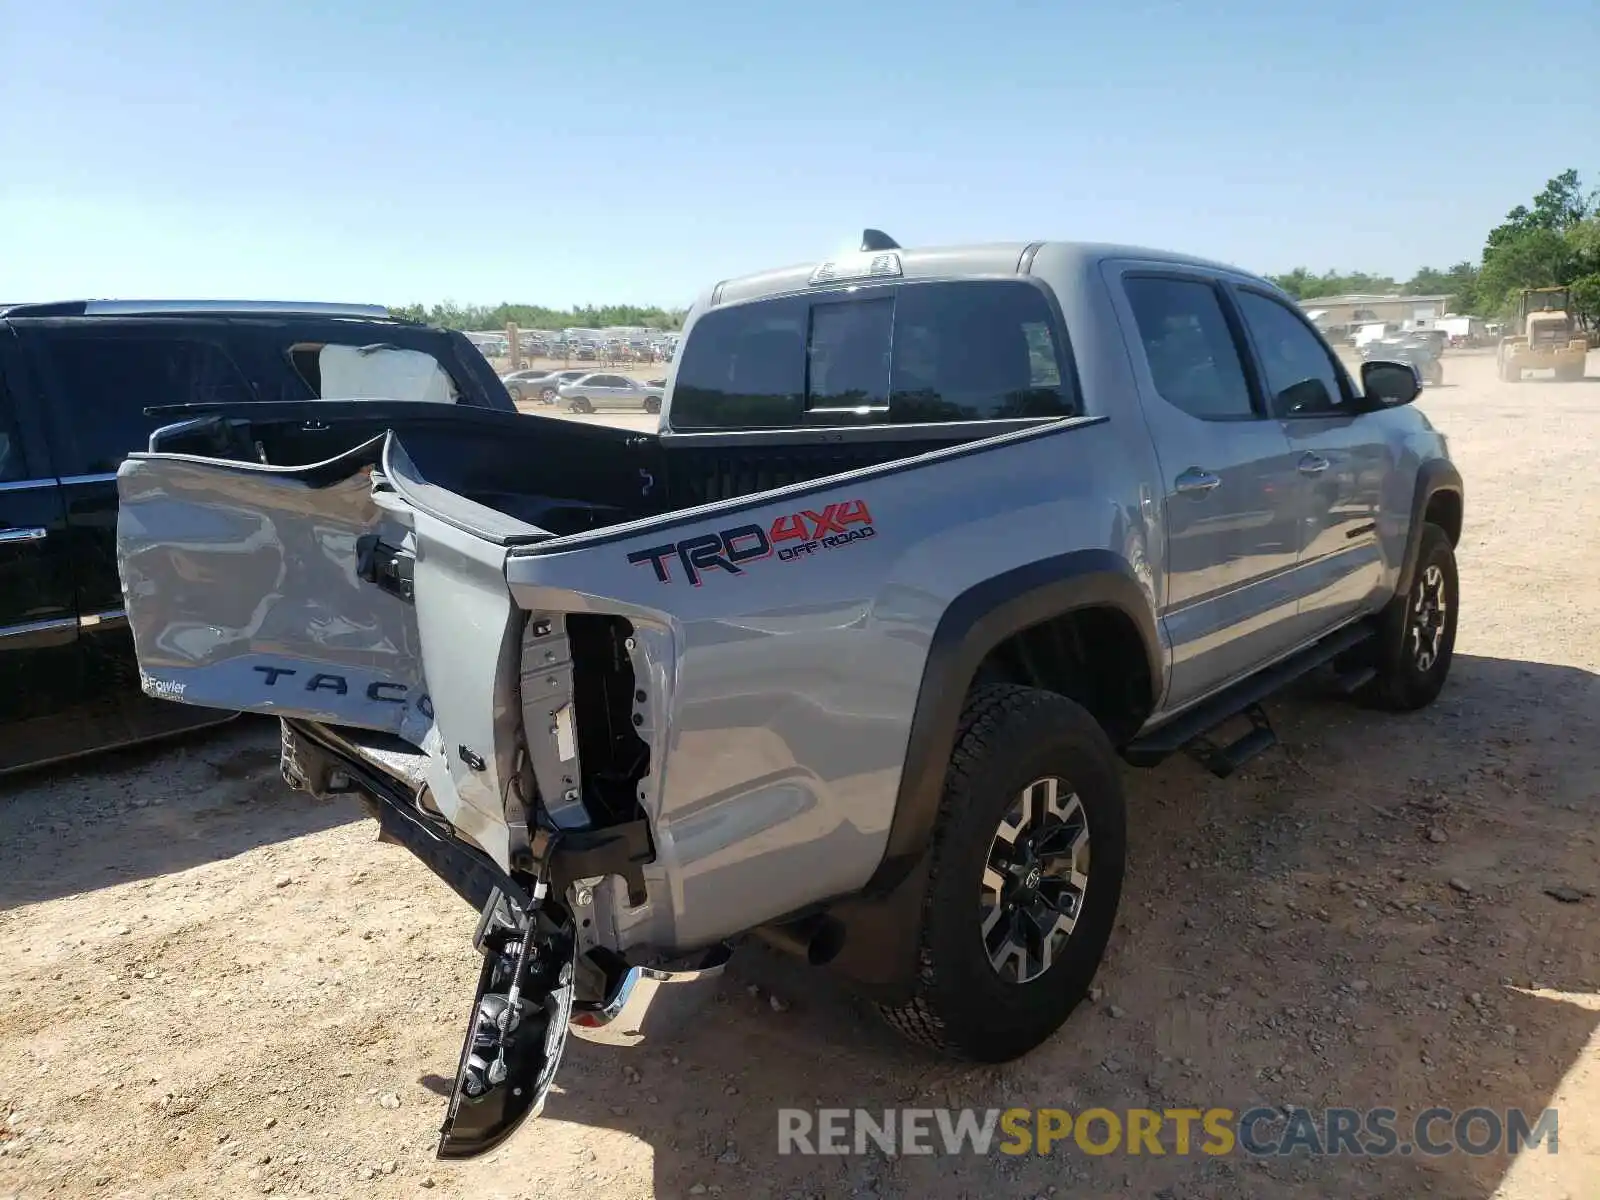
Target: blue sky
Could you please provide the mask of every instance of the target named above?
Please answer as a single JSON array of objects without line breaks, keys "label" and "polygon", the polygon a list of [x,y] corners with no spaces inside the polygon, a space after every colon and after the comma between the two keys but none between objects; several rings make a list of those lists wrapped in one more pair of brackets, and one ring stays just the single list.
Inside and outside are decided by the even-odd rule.
[{"label": "blue sky", "polygon": [[574,4],[373,0],[53,0],[0,0],[0,301],[87,296],[213,296],[371,301],[686,302],[717,277],[823,256],[873,224],[908,245],[1039,237],[1129,241],[1205,254],[1267,272],[1302,265],[1406,274],[1478,255],[1485,229],[1568,166],[1600,185],[1600,23],[1593,0],[1326,3],[1133,0],[1109,4],[843,0]]}]

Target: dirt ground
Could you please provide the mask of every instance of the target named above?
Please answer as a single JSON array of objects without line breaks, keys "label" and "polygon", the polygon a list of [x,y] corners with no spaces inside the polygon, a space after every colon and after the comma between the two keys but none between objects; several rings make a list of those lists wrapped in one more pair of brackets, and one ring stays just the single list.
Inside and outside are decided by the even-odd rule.
[{"label": "dirt ground", "polygon": [[[1600,442],[1600,354],[1583,384],[1496,382],[1492,358],[1455,356],[1420,405],[1447,433],[1467,484],[1467,526],[1460,549],[1463,613],[1452,680],[1434,708],[1402,719],[1363,711],[1307,687],[1270,705],[1283,745],[1222,782],[1180,757],[1151,772],[1128,771],[1131,855],[1123,906],[1098,995],[1044,1048],[1014,1065],[974,1070],[932,1059],[904,1044],[826,978],[757,946],[740,947],[721,998],[673,1044],[626,1051],[574,1044],[543,1118],[482,1161],[439,1163],[432,1151],[478,965],[468,943],[476,916],[402,851],[378,844],[354,807],[313,802],[278,781],[274,727],[256,722],[2,786],[0,810],[0,1196],[231,1197],[254,1194],[374,1197],[952,1197],[1111,1194],[1177,1200],[1211,1197],[1597,1197],[1600,1182],[1600,899],[1600,768],[1600,565],[1593,455]],[[1559,1108],[1559,1154],[1372,1158],[1092,1157],[1066,1147],[1045,1158],[779,1157],[776,1109],[787,1106],[1249,1107],[1254,1105]]]}]

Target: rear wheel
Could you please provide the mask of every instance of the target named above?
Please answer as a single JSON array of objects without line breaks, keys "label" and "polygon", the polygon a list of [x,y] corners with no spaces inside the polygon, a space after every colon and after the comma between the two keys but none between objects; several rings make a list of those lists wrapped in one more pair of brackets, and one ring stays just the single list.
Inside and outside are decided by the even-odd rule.
[{"label": "rear wheel", "polygon": [[976,687],[965,705],[938,815],[920,934],[918,977],[910,1001],[880,1010],[903,1035],[953,1057],[996,1063],[1018,1057],[1053,1035],[1083,998],[1104,954],[1119,903],[1125,859],[1125,811],[1118,760],[1104,732],[1082,707],[1053,693],[1006,683]]},{"label": "rear wheel", "polygon": [[547,404],[553,404],[557,398],[557,393],[555,389],[551,387],[545,387],[540,393],[540,399]]},{"label": "rear wheel", "polygon": [[1394,596],[1381,616],[1375,658],[1376,676],[1357,693],[1358,700],[1370,706],[1395,711],[1407,711],[1424,707],[1437,697],[1447,677],[1453,656],[1459,608],[1458,578],[1452,545],[1443,529],[1430,523],[1423,528],[1413,580],[1406,594]]},{"label": "rear wheel", "polygon": [[652,396],[645,399],[643,405],[645,412],[652,414],[659,413],[661,406],[661,398]]},{"label": "rear wheel", "polygon": [[572,400],[570,406],[570,411],[577,413],[591,413],[593,409],[592,405],[588,399],[583,397],[577,397]]}]

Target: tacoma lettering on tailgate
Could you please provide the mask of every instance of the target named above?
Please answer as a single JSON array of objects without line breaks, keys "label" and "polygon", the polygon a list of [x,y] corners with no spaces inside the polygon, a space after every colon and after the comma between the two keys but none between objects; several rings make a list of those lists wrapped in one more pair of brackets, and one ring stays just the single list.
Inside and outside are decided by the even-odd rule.
[{"label": "tacoma lettering on tailgate", "polygon": [[856,499],[828,504],[820,513],[809,509],[779,517],[768,528],[758,524],[746,524],[629,553],[627,559],[633,565],[650,564],[659,583],[672,582],[670,563],[675,557],[681,565],[685,579],[698,588],[706,571],[721,570],[733,575],[743,575],[746,564],[776,556],[779,561],[790,562],[810,557],[820,550],[835,548],[876,536],[870,512],[864,500]]},{"label": "tacoma lettering on tailgate", "polygon": [[[300,669],[255,664],[251,669],[262,675],[265,687],[276,688],[281,679],[292,679],[286,686],[298,686],[309,692],[327,692],[340,696],[349,695],[352,685],[345,675],[326,672],[315,673],[303,678]],[[374,703],[407,704],[409,688],[403,684],[379,680],[366,683],[364,690],[366,699]],[[431,700],[425,693],[417,699],[417,708],[430,720],[433,716]],[[357,680],[356,686],[359,690],[361,686]]]}]

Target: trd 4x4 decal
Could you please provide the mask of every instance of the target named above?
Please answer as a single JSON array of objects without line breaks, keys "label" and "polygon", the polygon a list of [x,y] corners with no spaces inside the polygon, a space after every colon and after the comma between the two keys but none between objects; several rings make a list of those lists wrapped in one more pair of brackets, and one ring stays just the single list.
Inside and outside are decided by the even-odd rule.
[{"label": "trd 4x4 decal", "polygon": [[659,583],[672,582],[670,563],[675,558],[681,564],[685,578],[694,586],[701,586],[703,572],[717,569],[736,576],[744,573],[746,564],[776,556],[779,561],[790,562],[808,558],[820,550],[832,549],[875,536],[871,515],[864,500],[855,499],[829,504],[820,512],[807,509],[775,519],[768,528],[758,524],[746,524],[629,553],[627,559],[633,565],[650,564]]}]

